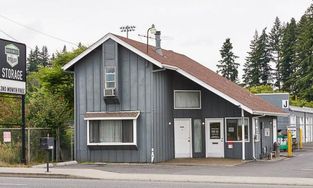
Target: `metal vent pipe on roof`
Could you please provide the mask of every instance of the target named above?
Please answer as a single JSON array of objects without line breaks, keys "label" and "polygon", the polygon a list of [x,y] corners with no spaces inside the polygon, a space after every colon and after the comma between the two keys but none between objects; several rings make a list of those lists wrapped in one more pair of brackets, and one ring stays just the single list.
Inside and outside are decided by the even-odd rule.
[{"label": "metal vent pipe on roof", "polygon": [[163,55],[161,47],[161,40],[160,35],[161,37],[161,31],[156,31],[155,36],[155,40],[156,44],[155,48],[156,46],[155,50],[159,55]]}]

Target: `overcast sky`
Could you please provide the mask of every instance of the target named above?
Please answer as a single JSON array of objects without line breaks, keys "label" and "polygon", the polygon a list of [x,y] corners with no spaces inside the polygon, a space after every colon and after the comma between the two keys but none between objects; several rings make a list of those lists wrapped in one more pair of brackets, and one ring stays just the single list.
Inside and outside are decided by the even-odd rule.
[{"label": "overcast sky", "polygon": [[[5,16],[17,22],[32,28],[68,41],[76,43],[80,42],[89,46],[108,32],[123,35],[119,30],[120,26],[129,25],[135,25],[137,31],[130,33],[130,38],[145,42],[145,38],[139,37],[138,34],[145,34],[147,29],[153,24],[163,33],[162,47],[183,53],[214,70],[220,57],[219,51],[226,38],[230,38],[234,48],[234,53],[240,57],[237,62],[243,65],[249,45],[255,30],[261,31],[264,27],[271,27],[276,15],[284,22],[288,22],[293,16],[298,21],[301,16],[310,4],[312,0],[187,0],[96,0],[6,0],[1,0],[0,15]],[[74,46],[27,29],[0,17],[0,34],[0,38],[10,39],[2,31],[7,33],[19,41],[24,43],[32,49],[36,45],[47,45],[50,52],[61,50],[65,43],[69,49]],[[150,40],[150,44],[155,43]]]}]

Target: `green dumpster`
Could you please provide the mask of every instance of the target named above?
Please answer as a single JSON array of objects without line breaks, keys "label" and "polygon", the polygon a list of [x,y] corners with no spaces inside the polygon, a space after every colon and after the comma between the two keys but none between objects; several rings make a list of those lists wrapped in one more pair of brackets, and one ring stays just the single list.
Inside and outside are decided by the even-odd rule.
[{"label": "green dumpster", "polygon": [[278,137],[278,142],[280,145],[280,149],[281,151],[285,151],[289,148],[288,147],[287,141],[288,143],[287,135],[278,135],[277,139]]}]

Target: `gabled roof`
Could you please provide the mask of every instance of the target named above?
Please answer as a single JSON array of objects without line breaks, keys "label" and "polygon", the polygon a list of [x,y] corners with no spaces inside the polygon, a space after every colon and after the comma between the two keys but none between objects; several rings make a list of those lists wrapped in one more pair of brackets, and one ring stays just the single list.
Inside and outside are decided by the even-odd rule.
[{"label": "gabled roof", "polygon": [[162,49],[163,54],[162,56],[155,52],[155,48],[149,45],[148,54],[146,51],[146,44],[130,39],[109,33],[92,45],[86,50],[67,64],[63,66],[63,70],[72,70],[73,65],[108,39],[111,39],[149,61],[159,67],[167,69],[174,70],[205,88],[216,94],[235,105],[239,106],[251,114],[279,116],[287,116],[288,114],[284,112],[279,108],[267,102],[260,97],[250,93],[250,92],[238,85],[219,75],[213,71],[184,55],[174,52],[174,51]]}]

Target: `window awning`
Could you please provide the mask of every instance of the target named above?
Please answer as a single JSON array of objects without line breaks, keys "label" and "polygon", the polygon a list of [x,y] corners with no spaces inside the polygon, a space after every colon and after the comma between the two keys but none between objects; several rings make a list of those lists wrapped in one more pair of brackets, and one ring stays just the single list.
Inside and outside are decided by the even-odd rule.
[{"label": "window awning", "polygon": [[116,112],[86,112],[84,119],[85,120],[126,120],[137,119],[140,114],[140,111],[120,111]]}]

